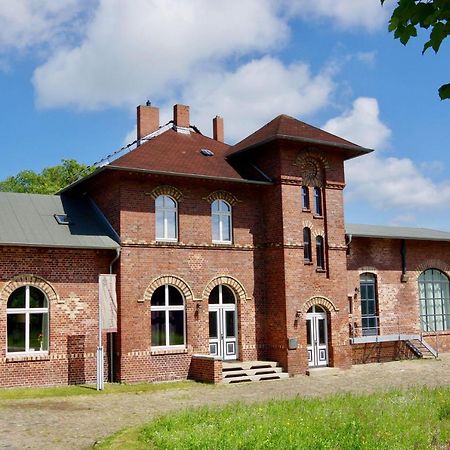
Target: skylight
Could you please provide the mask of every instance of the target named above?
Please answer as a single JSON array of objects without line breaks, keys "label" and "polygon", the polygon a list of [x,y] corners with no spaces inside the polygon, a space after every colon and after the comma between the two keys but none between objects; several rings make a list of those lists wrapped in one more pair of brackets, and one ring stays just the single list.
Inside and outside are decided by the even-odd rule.
[{"label": "skylight", "polygon": [[200,151],[201,154],[205,156],[212,157],[210,156],[214,156],[214,152],[208,149],[204,148],[203,147]]}]

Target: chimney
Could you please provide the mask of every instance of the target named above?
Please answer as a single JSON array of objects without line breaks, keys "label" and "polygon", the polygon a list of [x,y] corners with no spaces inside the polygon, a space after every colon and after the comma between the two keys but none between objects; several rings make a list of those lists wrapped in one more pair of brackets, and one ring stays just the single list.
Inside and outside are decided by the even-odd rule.
[{"label": "chimney", "polygon": [[216,116],[213,120],[213,136],[214,140],[216,140],[220,142],[224,142],[224,121],[222,117],[218,116]]},{"label": "chimney", "polygon": [[190,124],[189,115],[189,106],[177,104],[173,106],[173,114],[174,126],[176,127],[189,128]]},{"label": "chimney", "polygon": [[[137,108],[137,137],[138,141],[149,134],[159,129],[159,108],[151,106],[149,101],[146,105],[139,105]],[[140,142],[138,142],[139,146]]]}]

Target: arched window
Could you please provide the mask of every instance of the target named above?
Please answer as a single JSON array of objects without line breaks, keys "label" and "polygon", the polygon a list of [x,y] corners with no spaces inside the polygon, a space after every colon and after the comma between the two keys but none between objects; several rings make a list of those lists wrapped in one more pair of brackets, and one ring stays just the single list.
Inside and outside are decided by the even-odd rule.
[{"label": "arched window", "polygon": [[211,203],[212,225],[212,239],[213,243],[231,243],[232,239],[231,228],[231,207],[226,201],[218,199]]},{"label": "arched window", "polygon": [[314,214],[318,216],[322,216],[323,215],[322,206],[322,196],[321,189],[318,187],[314,187]]},{"label": "arched window", "polygon": [[181,293],[176,287],[169,285],[163,285],[156,289],[153,294],[151,300],[151,339],[152,347],[185,347],[185,302]]},{"label": "arched window", "polygon": [[428,269],[421,274],[418,279],[419,295],[421,323],[423,331],[438,331],[450,329],[450,311],[449,288],[449,279],[444,273],[436,269]]},{"label": "arched window", "polygon": [[362,330],[363,337],[364,336],[378,335],[378,306],[376,282],[376,276],[371,273],[364,273],[360,275],[360,290],[361,308]]},{"label": "arched window", "polygon": [[309,190],[308,186],[302,186],[301,188],[302,208],[304,210],[308,210],[310,209]]},{"label": "arched window", "polygon": [[311,232],[309,228],[305,227],[304,229],[303,227],[303,235],[304,255],[304,261],[310,263],[308,262],[312,262],[311,238]]},{"label": "arched window", "polygon": [[12,292],[7,301],[7,353],[23,353],[48,352],[49,335],[48,304],[47,296],[39,289],[33,286],[27,285],[18,288]]},{"label": "arched window", "polygon": [[317,269],[324,270],[325,268],[324,240],[322,236],[317,236],[316,239],[316,251],[317,265]]},{"label": "arched window", "polygon": [[156,240],[171,241],[176,241],[178,236],[177,202],[173,198],[167,195],[160,195],[155,199],[156,231]]}]

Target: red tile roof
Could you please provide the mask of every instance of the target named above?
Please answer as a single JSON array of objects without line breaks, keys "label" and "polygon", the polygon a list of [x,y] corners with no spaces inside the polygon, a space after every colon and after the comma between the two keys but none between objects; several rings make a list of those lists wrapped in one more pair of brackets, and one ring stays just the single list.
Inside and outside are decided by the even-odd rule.
[{"label": "red tile roof", "polygon": [[[243,180],[242,176],[226,161],[225,156],[231,146],[194,132],[186,134],[170,129],[144,143],[134,150],[112,162],[109,166],[125,168],[133,168],[153,171],[229,178]],[[204,148],[211,150],[215,156],[204,156],[200,151]]]},{"label": "red tile roof", "polygon": [[355,156],[365,153],[369,150],[344,139],[305,123],[287,115],[280,115],[249,136],[230,148],[229,155],[254,147],[275,139],[289,139],[321,144],[330,145],[337,147],[342,147],[348,150],[355,150]]}]

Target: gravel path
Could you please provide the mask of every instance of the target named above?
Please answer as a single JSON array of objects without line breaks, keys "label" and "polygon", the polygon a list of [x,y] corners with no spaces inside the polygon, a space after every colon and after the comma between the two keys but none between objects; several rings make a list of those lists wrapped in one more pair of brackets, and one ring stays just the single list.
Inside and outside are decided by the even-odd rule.
[{"label": "gravel path", "polygon": [[205,405],[220,405],[237,401],[248,403],[272,399],[285,399],[297,396],[325,396],[330,394],[347,392],[358,393],[376,392],[396,387],[450,385],[450,354],[442,354],[438,360],[429,359],[354,366],[352,369],[344,371],[333,370],[316,372],[313,376],[298,376],[285,380],[217,386],[195,384],[191,387],[173,389],[151,393],[110,394],[102,396],[81,396],[62,398],[35,400],[16,400],[0,401],[0,448],[17,449],[81,449],[90,448],[97,441],[125,427],[142,424],[163,413]]}]

